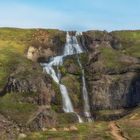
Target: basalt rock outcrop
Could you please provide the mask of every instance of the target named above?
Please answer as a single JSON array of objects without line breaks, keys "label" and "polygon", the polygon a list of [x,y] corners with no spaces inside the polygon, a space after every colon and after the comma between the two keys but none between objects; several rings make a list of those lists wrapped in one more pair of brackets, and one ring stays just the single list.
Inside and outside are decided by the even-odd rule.
[{"label": "basalt rock outcrop", "polygon": [[37,61],[41,62],[46,61],[51,57],[59,54],[60,55],[63,49],[64,45],[66,41],[65,40],[66,33],[62,31],[56,30],[43,30],[39,29],[38,31],[33,34],[31,45],[28,50],[27,54],[27,58],[31,60],[36,62]]},{"label": "basalt rock outcrop", "polygon": [[[140,71],[140,59],[136,55],[129,53],[129,49],[136,45],[137,44],[138,46],[139,42],[137,41],[132,43],[132,39],[130,44],[130,39],[127,39],[127,34],[133,38],[133,30],[132,32],[126,31],[125,37],[124,35],[125,40],[121,40],[116,34],[112,33],[101,32],[95,31],[91,31],[89,32],[85,32],[81,38],[81,41],[83,37],[85,41],[81,42],[79,38],[79,40],[81,44],[87,46],[88,52],[87,54],[88,58],[85,63],[85,67],[87,74],[87,81],[89,89],[91,105],[92,110],[105,109],[131,108],[137,106],[140,102],[140,91],[139,93],[140,77],[139,73]],[[138,35],[140,32],[137,31]],[[122,31],[121,33],[120,31],[120,37],[121,35]]]},{"label": "basalt rock outcrop", "polygon": [[29,97],[32,102],[35,103],[35,102],[41,105],[50,105],[51,101],[51,97],[55,94],[55,92],[52,85],[52,79],[48,76],[43,74],[42,71],[41,67],[37,64],[30,65],[29,64],[28,69],[23,66],[22,67],[22,63],[13,73],[11,73],[8,79],[7,83],[4,88],[2,92],[4,97],[4,93],[24,93],[35,93],[36,95],[33,100],[31,97]]}]

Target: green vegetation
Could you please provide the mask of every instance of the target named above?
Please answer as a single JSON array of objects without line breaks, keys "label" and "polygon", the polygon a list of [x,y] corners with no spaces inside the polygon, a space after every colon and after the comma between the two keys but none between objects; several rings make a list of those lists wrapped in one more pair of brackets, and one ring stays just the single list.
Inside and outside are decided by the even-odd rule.
[{"label": "green vegetation", "polygon": [[69,57],[65,58],[64,62],[63,69],[61,67],[62,71],[62,75],[63,73],[64,75],[68,73],[71,73],[76,75],[80,75],[81,73],[81,71],[77,61],[77,58],[74,56],[69,56],[71,57],[67,56]]},{"label": "green vegetation", "polygon": [[5,84],[7,80],[6,80],[10,73],[15,70],[15,69],[18,65],[19,64],[26,63],[28,62],[24,55],[24,54],[28,47],[32,37],[34,30],[29,30],[17,29],[1,28],[0,31],[0,88],[2,88]]},{"label": "green vegetation", "polygon": [[67,74],[66,76],[62,78],[62,83],[64,83],[68,90],[69,94],[70,97],[73,103],[74,107],[80,107],[82,103],[81,98],[82,100],[81,93],[81,88],[79,76],[76,76],[71,74]]},{"label": "green vegetation", "polygon": [[133,31],[115,31],[110,33],[122,43],[130,43],[135,44],[140,43],[140,30],[135,31],[137,30]]},{"label": "green vegetation", "polygon": [[33,112],[37,110],[37,106],[33,104],[24,102],[24,96],[26,99],[27,95],[26,97],[27,94],[21,95],[23,94],[17,93],[10,93],[12,94],[7,94],[4,96],[0,98],[0,113],[4,115],[4,116],[8,116],[9,118],[10,119],[19,124],[26,125],[26,123],[31,115],[32,115]]},{"label": "green vegetation", "polygon": [[49,29],[45,30],[49,33],[50,38],[53,38],[57,36],[58,38],[59,36],[59,40],[64,43],[66,42],[66,34],[63,33],[65,32],[55,29]]},{"label": "green vegetation", "polygon": [[78,120],[78,119],[75,113],[59,113],[58,115],[57,113],[58,121],[58,126],[62,126],[68,124],[76,123]]},{"label": "green vegetation", "polygon": [[[18,79],[19,81],[24,80],[33,79],[37,76],[41,75],[42,71],[41,66],[40,68],[39,64],[35,64],[26,58],[25,52],[26,52],[31,43],[33,34],[37,30],[33,29],[27,29],[5,28],[0,28],[0,90],[2,90],[6,84],[9,76],[14,74],[14,77]],[[0,113],[2,114],[10,120],[12,120],[18,124],[24,125],[25,127],[26,123],[34,111],[35,112],[37,109],[37,105],[28,102],[28,98],[30,100],[36,96],[36,94],[34,93],[7,93],[7,94],[0,98]]]},{"label": "green vegetation", "polygon": [[123,109],[116,109],[112,110],[102,110],[94,111],[93,113],[96,117],[97,120],[109,121],[116,118],[116,119],[122,117],[126,111]]},{"label": "green vegetation", "polygon": [[14,41],[18,43],[22,43],[27,44],[31,41],[33,33],[38,30],[34,29],[25,29],[11,28],[0,28],[0,40],[6,41],[10,40],[8,41]]},{"label": "green vegetation", "polygon": [[124,68],[125,68],[126,65],[124,63],[120,62],[119,58],[122,56],[120,51],[115,50],[111,48],[103,47],[101,48],[100,49],[101,53],[101,57],[102,65],[111,70],[119,71]]},{"label": "green vegetation", "polygon": [[[69,57],[69,56],[65,59],[64,64],[62,67],[60,67],[61,72],[63,76],[62,79],[62,83],[67,87],[69,94],[70,97],[75,108],[81,108],[82,106],[83,100],[80,99],[82,99],[82,95],[81,93],[82,89],[82,85],[80,84],[83,82],[79,82],[82,80],[82,76],[81,69],[78,63],[77,57],[73,55]],[[83,54],[79,54],[79,59],[83,67],[84,68],[88,60],[88,56],[87,53],[81,53]]]},{"label": "green vegetation", "polygon": [[130,114],[118,121],[118,124],[124,133],[127,137],[133,140],[139,140],[140,136],[140,109],[138,106],[138,108],[133,110],[131,113],[132,114]]},{"label": "green vegetation", "polygon": [[55,93],[55,102],[51,104],[53,110],[57,112],[62,112],[62,98],[59,86],[58,85],[58,84],[53,81],[52,82],[52,88],[54,89]]},{"label": "green vegetation", "polygon": [[126,54],[130,56],[137,57],[135,58],[140,58],[140,44],[135,44],[133,45],[128,46],[130,47],[125,47],[124,52]]},{"label": "green vegetation", "polygon": [[[28,48],[33,42],[35,38],[33,38],[36,31],[40,35],[36,29],[30,29],[26,30],[13,28],[14,29],[6,28],[1,28],[0,31],[0,89],[2,90],[7,82],[7,78],[14,73],[14,77],[19,80],[26,80],[30,82],[29,79],[33,82],[35,78],[42,76],[42,70],[40,66],[28,60],[25,55]],[[62,99],[59,87],[56,83],[52,82],[52,86],[55,91],[55,102],[51,104],[52,109],[57,112],[58,124],[59,126],[56,127],[56,131],[47,130],[43,132],[28,133],[26,140],[32,140],[61,139],[74,139],[78,140],[87,139],[111,140],[113,139],[110,133],[110,130],[108,126],[108,122],[98,122],[78,124],[74,124],[77,130],[73,131],[64,131],[64,127],[69,128],[73,123],[77,122],[77,118],[75,114],[71,113],[67,114],[62,112]],[[99,69],[106,70],[113,70],[119,73],[120,71],[129,65],[120,60],[121,56],[127,55],[135,57],[140,58],[140,31],[119,31],[117,32],[113,32],[111,33],[114,37],[118,39],[122,45],[123,50],[115,50],[104,45],[99,47],[101,53],[98,60],[95,64],[95,72],[97,70],[96,76],[100,76],[102,73]],[[30,102],[30,98],[31,99],[37,96],[37,93],[8,93],[0,98],[0,113],[11,121],[13,121],[22,126],[25,126],[28,121],[33,114],[38,110],[38,106]],[[69,57],[71,58],[65,59],[64,64],[60,69],[63,78],[61,82],[67,86],[69,93],[75,108],[80,110],[82,106],[81,88],[80,81],[81,75],[81,71],[79,66],[77,62],[77,58],[73,56]],[[129,115],[125,117],[118,121],[118,124],[124,133],[129,137],[135,140],[138,140],[140,137],[140,109],[138,108]],[[57,30],[46,30],[40,29],[47,32],[45,37],[41,36],[39,41],[42,42],[44,38],[49,34],[49,38],[50,42],[55,41],[58,45],[57,41],[60,40],[61,43],[65,44],[65,33],[61,31]],[[102,110],[94,113],[100,119],[104,118],[108,120],[110,116],[122,114],[124,110]],[[89,37],[91,37],[98,41],[98,39],[102,40],[107,32],[94,31],[96,32],[89,32]],[[88,54],[80,54],[79,56],[81,61],[84,69],[88,61]],[[117,82],[121,80],[122,75],[117,75],[113,76],[113,82]],[[55,49],[59,46],[56,45],[53,49]],[[86,73],[87,77],[90,73]],[[91,77],[96,77],[92,75]]]},{"label": "green vegetation", "polygon": [[85,64],[86,65],[88,62],[88,53],[83,53],[79,55],[80,61],[80,63],[81,61],[83,68]]},{"label": "green vegetation", "polygon": [[64,140],[68,139],[69,140],[73,139],[76,140],[84,140],[86,139],[91,140],[95,139],[104,140],[113,140],[112,135],[111,137],[110,131],[108,125],[108,123],[102,122],[96,122],[92,123],[87,123],[79,124],[75,124],[75,128],[76,126],[77,130],[64,131],[64,128],[70,128],[71,125],[66,125],[63,127],[55,128],[58,130],[56,131],[48,131],[50,130],[43,132],[37,132],[29,134],[28,134],[27,138],[24,139],[29,140],[42,140],[51,139]]},{"label": "green vegetation", "polygon": [[92,30],[85,33],[89,35],[88,36],[95,39],[95,40],[99,40],[104,38],[105,36],[106,34],[107,36],[107,32],[105,31]]},{"label": "green vegetation", "polygon": [[119,125],[124,133],[127,137],[132,139],[133,140],[139,140],[140,136],[140,121],[124,121],[120,123],[119,124]]},{"label": "green vegetation", "polygon": [[[25,53],[34,40],[34,34],[40,30],[38,29],[27,29],[9,28],[0,28],[0,88],[4,88],[3,87],[5,84],[9,75],[17,68],[19,64],[26,68],[27,70],[23,71],[25,72],[26,71],[25,75],[22,75],[21,73],[18,75],[24,76],[31,70],[27,68],[30,67],[31,69],[32,62],[31,62],[26,58]],[[46,31],[49,35],[49,38],[55,38],[55,37],[62,42],[65,42],[65,36],[64,32],[58,30],[49,29],[45,30],[42,31]]]},{"label": "green vegetation", "polygon": [[103,115],[116,114],[122,113],[124,110],[122,109],[118,109],[120,110],[99,110],[98,113]]},{"label": "green vegetation", "polygon": [[140,30],[136,30],[138,31],[115,31],[111,33],[120,43],[121,41],[121,43],[123,47],[123,52],[128,55],[135,57],[140,58]]}]

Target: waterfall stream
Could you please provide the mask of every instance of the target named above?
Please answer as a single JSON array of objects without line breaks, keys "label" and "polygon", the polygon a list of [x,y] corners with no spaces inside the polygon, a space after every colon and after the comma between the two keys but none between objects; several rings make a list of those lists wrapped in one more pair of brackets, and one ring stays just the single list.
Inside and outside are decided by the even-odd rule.
[{"label": "waterfall stream", "polygon": [[91,118],[90,107],[89,102],[88,93],[86,85],[85,77],[85,73],[81,63],[78,54],[77,57],[78,63],[81,69],[82,75],[82,81],[83,85],[82,90],[84,102],[84,114],[88,121],[89,122],[93,121],[92,120]]},{"label": "waterfall stream", "polygon": [[[84,52],[80,45],[79,45],[76,37],[77,33],[76,34],[75,36],[71,36],[67,31],[66,39],[66,43],[64,49],[63,55],[54,57],[51,59],[49,63],[44,63],[40,64],[44,67],[44,69],[53,79],[59,86],[61,92],[63,105],[63,109],[65,113],[71,112],[76,113],[77,116],[79,120],[79,122],[82,122],[82,120],[79,115],[75,112],[74,111],[73,106],[68,93],[66,86],[64,85],[60,82],[61,78],[61,73],[58,71],[54,71],[56,70],[52,67],[54,66],[58,67],[62,65],[63,65],[63,61],[64,57],[71,55],[83,53]],[[84,107],[84,113],[87,118],[91,117],[89,103],[88,97],[88,93],[86,87],[84,73],[84,71],[80,62],[79,57],[78,58],[78,62],[80,66],[82,73],[83,90]]]}]

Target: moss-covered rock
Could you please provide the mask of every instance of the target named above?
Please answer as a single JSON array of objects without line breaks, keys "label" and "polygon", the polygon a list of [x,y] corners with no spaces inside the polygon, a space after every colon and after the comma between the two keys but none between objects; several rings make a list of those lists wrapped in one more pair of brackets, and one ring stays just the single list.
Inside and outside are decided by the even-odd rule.
[{"label": "moss-covered rock", "polygon": [[62,67],[63,68],[60,68],[61,71],[63,75],[67,74],[68,73],[75,75],[80,75],[81,74],[81,70],[78,63],[77,59],[78,58],[74,55],[70,56],[69,55],[66,59],[65,57],[64,63]]},{"label": "moss-covered rock", "polygon": [[[26,127],[27,122],[31,119],[30,117],[37,112],[38,112],[38,107],[43,105],[48,106],[49,106],[56,91],[52,83],[52,80],[48,75],[44,74],[42,69],[40,65],[31,61],[26,58],[26,54],[28,49],[32,44],[34,39],[35,39],[35,34],[37,38],[37,36],[39,31],[35,29],[31,30],[21,29],[17,29],[1,28],[0,31],[0,96],[1,94],[0,101],[0,112],[2,115],[3,113],[6,118],[17,123],[17,125],[21,125],[21,129]],[[55,32],[48,31],[51,35],[52,36]],[[36,120],[39,121],[40,118]]]},{"label": "moss-covered rock", "polygon": [[61,55],[63,51],[63,47],[64,47],[66,41],[65,39],[66,33],[62,31],[58,30],[50,29],[46,30],[42,29],[38,29],[33,35],[31,46],[29,47],[27,55],[28,59],[29,59],[36,62],[36,61],[43,62],[48,60],[50,56],[51,57],[57,55]]},{"label": "moss-covered rock", "polygon": [[131,113],[121,119],[117,121],[118,126],[119,126],[124,134],[128,139],[132,139],[139,140],[140,135],[139,131],[140,133],[140,122],[139,124],[140,120],[140,108],[138,107],[133,110],[131,110]]},{"label": "moss-covered rock", "polygon": [[[60,90],[57,84],[53,82],[52,78],[45,73],[43,75],[41,66],[35,62],[47,62],[50,57],[61,54],[65,43],[66,33],[60,30],[32,29],[28,30],[22,29],[16,29],[2,28],[0,31],[0,106],[0,114],[12,121],[21,127],[20,131],[23,131],[23,127],[30,128],[39,128],[46,127],[50,128],[52,125],[54,128],[57,123],[63,125],[77,122],[77,116],[72,113],[68,114],[62,113],[62,99]],[[88,53],[79,54],[79,58],[85,72],[85,76],[90,102],[92,114],[95,112],[98,119],[107,119],[115,114],[113,110],[107,110],[125,107],[133,107],[138,105],[140,101],[139,87],[140,83],[139,75],[140,69],[140,46],[140,31],[120,31],[108,33],[105,31],[89,31],[83,33],[83,36],[78,36],[78,41]],[[81,69],[77,61],[77,56],[68,56],[64,61],[64,65],[59,68],[62,74],[62,78],[61,82],[67,87],[71,99],[77,112],[82,110],[82,81]],[[110,134],[108,131],[108,125],[104,123],[92,125],[88,124],[81,125],[77,125],[78,130],[76,135],[79,139],[85,135],[91,134],[91,138],[104,139],[111,139]],[[37,133],[36,138],[47,138],[51,135],[56,136],[63,134],[67,137],[66,132],[50,134],[48,130],[47,133]],[[97,112],[98,109],[107,109]],[[134,118],[138,116],[137,114],[131,117]],[[45,126],[41,124],[45,122]],[[33,61],[28,60],[27,57]],[[0,125],[1,123],[1,117],[0,119]],[[139,136],[138,133],[135,134]]]},{"label": "moss-covered rock", "polygon": [[128,55],[131,56],[135,57],[140,58],[139,53],[140,55],[140,38],[139,40],[140,36],[140,31],[138,30],[136,31],[117,31],[111,32],[112,36],[118,40],[122,45],[123,49],[123,52]]},{"label": "moss-covered rock", "polygon": [[[139,99],[138,86],[135,85],[139,83],[139,74],[140,67],[139,54],[139,44],[140,44],[139,40],[139,36],[140,32],[138,31],[116,31],[109,33],[103,33],[101,32],[99,36],[95,35],[95,31],[89,31],[91,32],[87,32],[84,34],[85,40],[89,41],[84,45],[87,45],[88,50],[88,58],[87,63],[85,66],[86,76],[88,88],[88,90],[90,94],[91,104],[92,104],[94,99],[94,105],[92,108],[93,110],[98,108],[99,109],[106,109],[111,107],[115,108],[127,107],[138,105]],[[121,106],[119,107],[119,106],[113,107],[115,104]],[[133,98],[136,94],[137,98],[133,99]],[[112,96],[111,102],[109,101],[111,96]],[[99,104],[103,104],[102,108]],[[124,104],[120,105],[121,103],[126,103]],[[107,103],[111,103],[110,105]],[[120,48],[118,47],[121,46]],[[127,83],[126,81],[127,78]],[[130,98],[131,95],[131,100]]]},{"label": "moss-covered rock", "polygon": [[68,92],[74,106],[75,108],[76,106],[76,108],[81,106],[82,101],[80,100],[82,100],[81,87],[79,76],[75,76],[70,74],[68,74],[64,77],[63,77],[61,81],[63,82],[61,83],[64,83],[68,90]]},{"label": "moss-covered rock", "polygon": [[57,115],[58,119],[58,124],[60,125],[64,125],[68,124],[77,123],[78,121],[77,115],[74,113],[61,113]]},{"label": "moss-covered rock", "polygon": [[[51,130],[51,129],[44,132],[37,132],[28,134],[26,138],[24,139],[34,140],[38,140],[53,139],[59,139],[63,140],[68,139],[74,139],[78,140],[87,139],[94,139],[113,140],[113,136],[111,136],[109,126],[108,128],[108,123],[102,122],[98,122],[96,123],[87,123],[71,125],[67,125],[56,128],[55,129],[56,131]],[[76,128],[76,130],[71,130],[72,127]],[[67,129],[68,131],[64,130]]]},{"label": "moss-covered rock", "polygon": [[18,124],[19,124],[25,127],[25,126],[27,122],[30,117],[31,114],[37,110],[37,105],[31,103],[23,102],[23,98],[22,94],[14,93],[9,94],[11,93],[7,94],[4,97],[0,98],[0,113],[2,114],[11,120],[12,120]]},{"label": "moss-covered rock", "polygon": [[52,88],[53,88],[55,92],[53,96],[52,94],[52,98],[51,105],[53,110],[59,113],[62,112],[63,112],[62,107],[63,106],[62,103],[62,96],[60,90],[59,85],[53,81],[52,84]]}]

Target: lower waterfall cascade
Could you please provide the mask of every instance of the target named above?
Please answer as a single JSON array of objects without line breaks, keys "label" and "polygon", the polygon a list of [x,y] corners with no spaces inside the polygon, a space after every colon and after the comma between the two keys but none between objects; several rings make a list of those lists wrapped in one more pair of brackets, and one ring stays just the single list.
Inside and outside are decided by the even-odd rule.
[{"label": "lower waterfall cascade", "polygon": [[78,54],[77,56],[77,60],[79,65],[81,69],[82,75],[82,81],[83,85],[82,90],[84,102],[84,114],[88,122],[91,122],[92,121],[91,117],[92,119],[91,115],[90,110],[89,100],[88,93],[86,85],[85,77],[85,73],[81,63]]},{"label": "lower waterfall cascade", "polygon": [[82,91],[84,103],[84,114],[88,121],[91,121],[91,116],[89,102],[88,94],[86,86],[85,75],[84,70],[80,61],[78,54],[84,53],[84,51],[80,45],[78,43],[77,39],[77,35],[82,35],[82,33],[77,33],[77,31],[75,35],[70,35],[68,31],[66,37],[66,45],[65,43],[63,54],[59,56],[52,57],[49,63],[41,63],[41,64],[43,67],[43,71],[50,75],[52,78],[59,86],[61,93],[63,105],[63,108],[64,112],[69,113],[75,113],[77,115],[79,122],[80,123],[84,122],[83,121],[79,115],[74,111],[73,105],[69,96],[69,94],[66,86],[61,83],[61,74],[59,70],[57,68],[56,70],[52,67],[55,66],[58,68],[59,68],[59,66],[63,65],[63,59],[67,56],[73,55],[77,55],[78,64],[79,64],[81,70],[82,76]]}]

